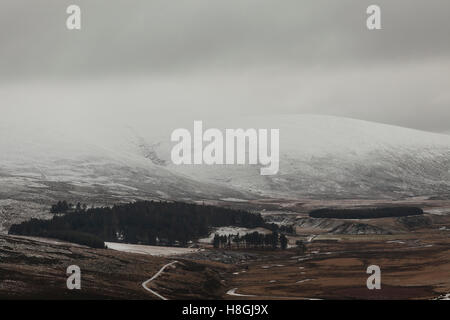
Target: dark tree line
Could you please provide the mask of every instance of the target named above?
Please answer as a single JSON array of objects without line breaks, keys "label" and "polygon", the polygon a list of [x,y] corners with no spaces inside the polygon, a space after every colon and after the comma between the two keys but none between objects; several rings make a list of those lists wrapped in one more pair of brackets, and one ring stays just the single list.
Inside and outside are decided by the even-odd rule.
[{"label": "dark tree line", "polygon": [[[251,228],[262,227],[277,230],[277,226],[273,224],[267,225],[259,214],[252,213],[245,211],[205,205],[200,205],[176,202],[142,201],[132,203],[116,205],[112,207],[87,208],[81,205],[71,206],[64,201],[56,204],[52,209],[67,213],[55,215],[51,220],[42,220],[34,219],[18,224],[12,225],[9,231],[10,234],[50,237],[66,240],[67,235],[71,235],[70,241],[85,244],[94,238],[100,241],[122,242],[136,244],[161,245],[175,245],[186,246],[188,242],[207,236],[213,227],[232,226]],[[76,242],[76,235],[80,236],[80,240]]]},{"label": "dark tree line", "polygon": [[382,208],[367,208],[345,209],[333,209],[329,208],[314,210],[309,213],[309,216],[315,218],[325,218],[348,219],[371,219],[376,218],[395,217],[414,216],[423,214],[423,209],[416,207],[386,207]]},{"label": "dark tree line", "polygon": [[242,236],[238,235],[221,235],[215,234],[212,243],[215,248],[223,248],[227,249],[238,248],[245,248],[276,249],[279,247],[284,250],[287,249],[288,241],[287,237],[283,234],[279,235],[277,231],[275,231],[270,234],[264,234],[256,232],[246,234]]},{"label": "dark tree line", "polygon": [[65,213],[74,206],[71,204],[67,203],[67,201],[63,200],[65,201],[58,201],[57,204],[52,205],[50,211],[52,213]]},{"label": "dark tree line", "polygon": [[86,204],[81,204],[79,201],[75,206],[71,203],[69,203],[65,200],[61,201],[59,201],[55,204],[51,206],[50,212],[53,213],[66,213],[70,211],[80,211],[88,209]]}]

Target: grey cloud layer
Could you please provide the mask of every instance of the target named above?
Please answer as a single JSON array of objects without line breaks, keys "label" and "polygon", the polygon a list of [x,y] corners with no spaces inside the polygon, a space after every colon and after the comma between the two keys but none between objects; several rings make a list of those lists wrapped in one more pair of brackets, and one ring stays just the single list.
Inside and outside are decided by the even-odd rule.
[{"label": "grey cloud layer", "polygon": [[[117,77],[129,79],[137,76],[151,79],[144,85],[138,86],[143,92],[111,92],[111,100],[129,101],[129,107],[167,110],[188,109],[198,113],[223,111],[252,113],[301,112],[334,114],[433,130],[449,129],[446,119],[450,116],[449,78],[450,64],[450,2],[445,0],[376,0],[308,0],[182,0],[178,1],[128,0],[65,1],[37,0],[2,0],[0,4],[0,84],[57,79]],[[369,32],[365,27],[365,10],[372,2],[382,6],[383,31]],[[65,30],[65,8],[73,2],[82,7],[82,29],[79,33]],[[96,89],[92,86],[82,92],[87,98]],[[179,98],[163,96],[160,92],[174,92]],[[156,95],[140,94],[152,89]]]}]

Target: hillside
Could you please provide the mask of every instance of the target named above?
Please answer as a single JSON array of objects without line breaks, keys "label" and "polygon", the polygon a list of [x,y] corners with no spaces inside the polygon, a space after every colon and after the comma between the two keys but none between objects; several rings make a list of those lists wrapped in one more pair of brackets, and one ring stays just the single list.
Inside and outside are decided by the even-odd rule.
[{"label": "hillside", "polygon": [[81,123],[62,122],[34,123],[31,118],[24,122],[19,119],[0,118],[0,136],[9,138],[0,140],[0,231],[5,232],[12,222],[18,222],[34,217],[49,217],[46,213],[50,204],[62,199],[74,202],[81,201],[96,205],[109,205],[119,202],[154,199],[173,199],[183,201],[234,199],[282,198],[299,199],[304,198],[327,199],[398,199],[417,196],[449,197],[450,191],[450,136],[358,120],[327,116],[305,115],[274,115],[215,121],[204,121],[205,128],[278,128],[280,132],[280,172],[274,176],[260,176],[258,165],[230,166],[176,166],[171,163],[170,152],[173,145],[169,139],[173,129],[182,127],[192,130],[192,122],[179,123],[171,122],[162,125],[136,126],[125,123],[109,123],[107,119],[95,119]]},{"label": "hillside", "polygon": [[[450,136],[358,120],[328,116],[304,115],[259,117],[247,118],[232,122],[208,123],[208,127],[227,128],[278,128],[280,132],[280,170],[277,176],[261,176],[257,166],[183,166],[166,165],[173,171],[209,183],[231,186],[236,190],[267,197],[294,198],[368,198],[377,199],[440,194],[447,196],[450,192]],[[164,160],[168,159],[169,145],[159,144],[155,150]]]}]

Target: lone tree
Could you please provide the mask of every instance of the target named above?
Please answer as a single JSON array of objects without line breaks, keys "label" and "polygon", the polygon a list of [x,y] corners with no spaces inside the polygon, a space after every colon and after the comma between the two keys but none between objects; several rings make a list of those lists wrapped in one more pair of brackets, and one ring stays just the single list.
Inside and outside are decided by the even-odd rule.
[{"label": "lone tree", "polygon": [[65,201],[58,201],[58,203],[53,205],[52,206],[50,212],[53,213],[64,213],[68,211],[70,209],[71,205],[69,204],[64,200]]},{"label": "lone tree", "polygon": [[288,241],[287,237],[283,234],[280,237],[280,245],[282,250],[286,250],[287,249]]},{"label": "lone tree", "polygon": [[277,231],[274,231],[272,235],[273,236],[272,241],[272,248],[275,249],[278,247],[278,242],[279,238],[278,233]]},{"label": "lone tree", "polygon": [[217,234],[216,233],[213,240],[213,244],[214,248],[219,248],[220,246],[220,236]]},{"label": "lone tree", "polygon": [[299,254],[304,254],[306,251],[306,247],[303,241],[301,240],[297,240],[296,242],[297,250]]}]

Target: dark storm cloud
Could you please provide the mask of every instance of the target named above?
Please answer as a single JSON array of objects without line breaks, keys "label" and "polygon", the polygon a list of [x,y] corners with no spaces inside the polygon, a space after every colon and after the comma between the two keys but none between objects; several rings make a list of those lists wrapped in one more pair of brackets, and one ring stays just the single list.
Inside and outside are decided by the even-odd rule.
[{"label": "dark storm cloud", "polygon": [[[229,67],[260,63],[298,65],[318,65],[353,64],[362,62],[386,60],[391,61],[417,58],[447,56],[450,51],[448,36],[450,32],[450,2],[440,0],[426,1],[420,0],[375,1],[382,7],[383,31],[370,33],[365,27],[365,8],[374,1],[325,0],[305,1],[246,0],[136,1],[55,1],[43,0],[33,1],[3,0],[1,4],[0,22],[1,64],[2,75],[30,75],[55,73],[59,74],[128,72],[160,72],[182,68],[201,68],[210,64]],[[70,32],[65,29],[66,7],[72,3],[80,4],[82,11],[82,31]]]},{"label": "dark storm cloud", "polygon": [[[443,0],[378,0],[374,1],[358,0],[269,0],[182,0],[178,1],[128,0],[65,1],[45,0],[2,0],[0,4],[0,83],[4,98],[14,104],[14,88],[8,88],[11,83],[33,85],[28,82],[62,81],[103,78],[129,79],[149,78],[145,85],[130,85],[127,91],[116,90],[109,93],[111,100],[127,101],[130,107],[142,108],[143,104],[171,111],[181,107],[198,113],[222,111],[256,113],[299,113],[303,112],[333,114],[433,130],[449,129],[446,119],[450,116],[449,78],[450,64],[450,2]],[[79,4],[82,10],[82,31],[68,31],[65,27],[66,9],[69,4]],[[369,4],[381,5],[383,31],[369,31],[365,27],[366,9]],[[77,86],[78,93],[88,102],[91,93],[102,91],[91,84],[84,89]],[[151,89],[153,95],[143,94]]]}]

